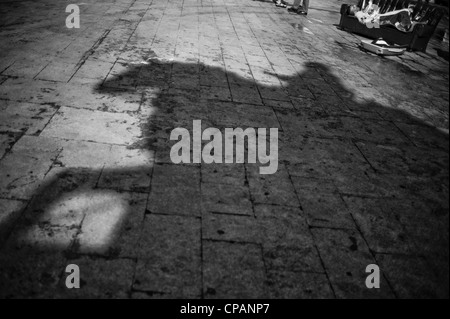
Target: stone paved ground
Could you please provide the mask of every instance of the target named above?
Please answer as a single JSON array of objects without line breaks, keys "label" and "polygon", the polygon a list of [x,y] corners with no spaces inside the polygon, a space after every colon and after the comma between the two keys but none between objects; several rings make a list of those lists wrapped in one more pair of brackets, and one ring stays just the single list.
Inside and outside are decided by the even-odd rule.
[{"label": "stone paved ground", "polygon": [[[448,61],[437,56],[436,39],[426,53],[409,53],[397,58],[380,58],[358,50],[359,37],[337,29],[341,0],[313,0],[308,18],[289,14],[268,1],[232,0],[85,0],[81,5],[81,29],[65,28],[65,6],[73,1],[0,1],[0,297],[40,297],[211,298],[234,297],[307,298],[369,298],[448,297],[449,226]],[[171,130],[176,127],[191,128],[195,119],[201,119],[204,127],[270,127],[279,129],[279,168],[275,175],[260,175],[256,164],[176,165],[169,160]],[[371,291],[365,287],[366,265],[375,263],[381,267],[381,289]],[[66,265],[77,264],[81,270],[81,290],[65,289]]]}]

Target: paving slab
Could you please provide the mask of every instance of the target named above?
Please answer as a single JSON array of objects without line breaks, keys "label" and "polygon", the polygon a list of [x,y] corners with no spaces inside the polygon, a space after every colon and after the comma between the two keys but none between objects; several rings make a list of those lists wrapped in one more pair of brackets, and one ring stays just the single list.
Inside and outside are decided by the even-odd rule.
[{"label": "paving slab", "polygon": [[[126,115],[119,115],[115,113],[95,111],[85,110],[73,108],[62,107],[43,131],[41,135],[49,137],[57,137],[72,140],[87,141],[123,145],[129,145],[136,141],[136,136],[139,136],[138,120],[132,116]],[[80,126],[84,127],[80,131]]]},{"label": "paving slab", "polygon": [[420,297],[421,298],[444,298],[448,293],[448,287],[436,288],[435,280],[439,280],[437,278],[429,274],[428,267],[421,258],[416,258],[408,256],[398,255],[377,255],[377,259],[380,263],[380,267],[384,270],[388,279],[399,298],[404,299],[408,299]]},{"label": "paving slab", "polygon": [[75,258],[67,261],[78,266],[80,270],[80,275],[82,279],[80,282],[80,289],[66,289],[65,282],[68,273],[64,274],[59,284],[61,292],[61,297],[66,298],[86,298],[109,299],[124,299],[131,295],[131,289],[135,265],[136,263],[131,259],[115,259],[111,260],[98,258],[86,257]]},{"label": "paving slab", "polygon": [[268,273],[267,284],[270,290],[269,297],[275,299],[319,299],[317,298],[333,299],[334,295],[326,275],[322,274],[303,272],[281,272],[273,271]]},{"label": "paving slab", "polygon": [[[0,297],[15,298],[332,298],[448,298],[449,190],[448,169],[448,61],[438,53],[449,48],[438,35],[448,27],[448,19],[443,19],[425,52],[407,52],[399,57],[381,57],[360,50],[358,46],[363,37],[338,29],[342,0],[313,0],[308,16],[293,15],[267,1],[186,0],[182,1],[87,0],[79,4],[82,13],[80,29],[65,27],[65,2],[47,1],[2,1],[0,12],[0,236]],[[172,129],[185,128],[192,138],[194,120],[202,120],[202,128],[274,128],[278,129],[278,166],[275,174],[260,175],[260,163],[173,163],[169,155],[176,140],[170,140]],[[73,262],[81,267],[81,290],[67,291],[65,267]],[[367,289],[365,267],[376,263],[381,269],[381,289]],[[242,152],[247,156],[253,150],[247,145]],[[236,141],[224,140],[234,146]]]},{"label": "paving slab", "polygon": [[351,230],[325,229],[315,228],[312,231],[317,243],[319,251],[324,263],[326,271],[329,277],[337,298],[396,298],[391,288],[384,278],[380,278],[380,289],[367,289],[365,283],[366,275],[365,270],[368,265],[376,263],[365,242],[358,232]]},{"label": "paving slab", "polygon": [[158,292],[166,294],[173,297],[188,296],[191,298],[198,298],[201,294],[201,261],[200,254],[201,248],[200,225],[200,219],[194,217],[155,215],[151,214],[146,216],[141,242],[139,246],[139,251],[138,260],[133,288],[139,291]]},{"label": "paving slab", "polygon": [[26,136],[18,140],[10,152],[2,159],[0,172],[1,176],[0,182],[1,186],[1,197],[5,198],[30,199],[36,191],[45,176],[49,171],[53,163],[53,160],[57,157],[61,150],[61,144],[56,140],[44,137]]},{"label": "paving slab", "polygon": [[221,298],[231,294],[241,298],[263,298],[265,295],[265,287],[264,282],[266,278],[262,256],[262,251],[260,246],[252,244],[246,244],[208,241],[203,243],[204,268],[203,291],[205,298],[212,299]]}]

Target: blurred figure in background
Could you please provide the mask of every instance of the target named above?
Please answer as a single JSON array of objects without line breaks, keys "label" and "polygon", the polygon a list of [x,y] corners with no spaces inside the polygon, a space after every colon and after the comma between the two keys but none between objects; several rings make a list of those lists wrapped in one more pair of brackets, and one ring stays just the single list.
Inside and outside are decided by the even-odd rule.
[{"label": "blurred figure in background", "polygon": [[283,0],[272,0],[275,4],[277,7],[286,8],[287,6],[285,1]]},{"label": "blurred figure in background", "polygon": [[288,12],[297,14],[304,15],[306,16],[308,13],[309,4],[309,0],[294,0],[294,3],[292,7],[288,8]]}]

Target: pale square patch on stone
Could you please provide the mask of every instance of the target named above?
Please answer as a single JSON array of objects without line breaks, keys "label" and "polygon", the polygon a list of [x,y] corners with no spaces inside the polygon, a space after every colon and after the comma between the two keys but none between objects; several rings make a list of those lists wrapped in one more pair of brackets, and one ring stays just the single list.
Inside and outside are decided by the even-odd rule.
[{"label": "pale square patch on stone", "polygon": [[99,189],[86,194],[86,198],[80,204],[85,216],[81,225],[81,233],[77,236],[78,252],[85,254],[108,255],[117,255],[122,253],[126,255],[133,256],[137,255],[133,247],[137,247],[139,235],[139,226],[143,222],[146,200],[146,196],[142,195],[127,193],[120,193],[110,190],[101,190]]}]

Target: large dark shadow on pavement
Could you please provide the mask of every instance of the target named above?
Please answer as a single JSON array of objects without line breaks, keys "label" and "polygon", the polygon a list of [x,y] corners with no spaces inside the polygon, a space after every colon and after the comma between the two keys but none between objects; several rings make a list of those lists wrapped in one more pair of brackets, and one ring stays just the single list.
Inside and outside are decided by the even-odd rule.
[{"label": "large dark shadow on pavement", "polygon": [[[278,76],[284,82],[284,88],[260,84],[220,68],[194,63],[165,62],[155,58],[144,61],[148,64],[127,65],[127,70],[99,84],[96,91],[103,94],[140,90],[145,98],[140,111],[147,117],[142,122],[142,140],[130,148],[154,150],[157,162],[170,164],[169,149],[175,142],[169,140],[170,132],[177,127],[191,128],[193,120],[203,120],[205,127],[270,127],[275,117],[280,124],[279,160],[291,174],[325,181],[333,180],[340,192],[366,197],[389,197],[393,203],[417,201],[427,208],[409,212],[415,220],[428,220],[426,228],[414,228],[418,237],[428,239],[435,249],[431,255],[438,254],[440,259],[448,257],[448,135],[398,109],[385,107],[375,101],[363,103],[355,101],[353,92],[347,90],[325,64],[307,63],[305,71],[297,76]],[[59,173],[45,180],[16,226],[8,229],[9,236],[4,242],[0,257],[0,297],[52,297],[95,296],[97,292],[69,292],[63,287],[65,265],[83,256],[78,239],[88,207],[82,205],[61,218],[63,224],[53,225],[51,219],[44,218],[46,213],[56,202],[90,193],[121,189],[97,187],[101,170],[61,168]],[[109,260],[120,257],[121,238],[127,223],[121,221],[112,230],[115,234],[101,255]],[[141,168],[109,170],[108,175],[129,176],[140,172]],[[33,239],[34,235],[48,237],[47,246]],[[433,297],[430,291],[417,291],[418,296]],[[369,164],[360,161],[361,153],[368,157]],[[431,271],[423,277],[435,282]],[[126,219],[132,213],[125,210],[121,216]],[[31,235],[24,236],[22,231],[32,229]],[[146,192],[141,189],[127,189],[131,191]],[[245,100],[250,96],[255,96],[254,100]],[[95,259],[96,252],[88,255]],[[240,104],[232,99],[245,101]],[[103,296],[100,286],[98,293]],[[126,289],[119,285],[116,289]]]}]

